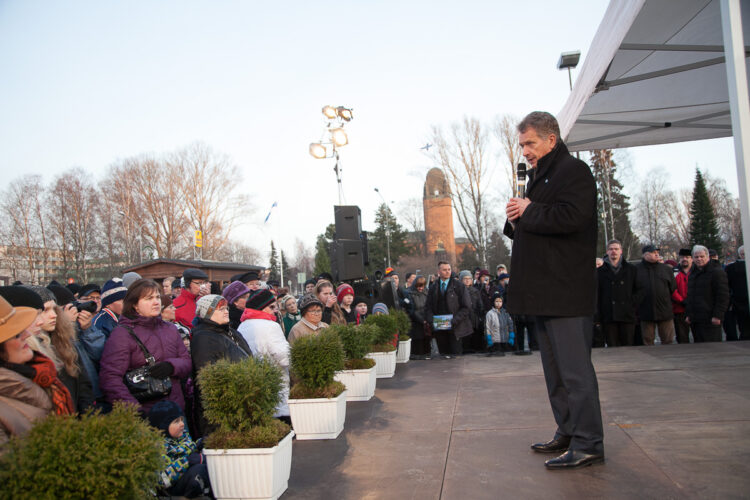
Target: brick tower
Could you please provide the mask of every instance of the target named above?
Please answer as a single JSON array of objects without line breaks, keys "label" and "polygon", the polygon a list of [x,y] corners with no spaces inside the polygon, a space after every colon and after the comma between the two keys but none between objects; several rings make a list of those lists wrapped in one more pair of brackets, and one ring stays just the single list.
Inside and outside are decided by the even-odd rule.
[{"label": "brick tower", "polygon": [[432,168],[427,175],[424,188],[424,196],[423,200],[426,249],[428,255],[435,255],[438,260],[445,260],[455,265],[456,257],[452,204],[450,196],[450,188],[442,170],[438,168]]}]

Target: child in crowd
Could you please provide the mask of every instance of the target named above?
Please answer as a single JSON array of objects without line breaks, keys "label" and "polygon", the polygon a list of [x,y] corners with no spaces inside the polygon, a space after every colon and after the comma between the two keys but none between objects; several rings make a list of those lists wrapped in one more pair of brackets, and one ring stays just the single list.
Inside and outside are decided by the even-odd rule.
[{"label": "child in crowd", "polygon": [[508,313],[503,307],[503,300],[502,295],[499,291],[495,291],[492,296],[493,300],[493,308],[487,312],[485,320],[485,332],[487,339],[489,353],[488,356],[505,356],[504,350],[508,349],[508,345],[513,346],[515,341],[514,325],[512,319]]},{"label": "child in crowd", "polygon": [[148,416],[150,424],[164,433],[165,437],[164,443],[167,466],[159,475],[159,483],[169,495],[193,498],[204,496],[212,496],[208,472],[204,455],[199,451],[202,445],[193,441],[186,427],[183,413],[177,404],[169,400],[163,400],[155,404],[149,412]]},{"label": "child in crowd", "polygon": [[350,284],[343,283],[336,289],[338,303],[341,308],[347,322],[347,324],[356,324],[356,311],[353,304],[354,298],[354,291]]},{"label": "child in crowd", "polygon": [[356,324],[362,324],[367,317],[368,309],[368,304],[365,298],[361,297],[355,297],[352,306],[353,306],[357,316],[356,319]]},{"label": "child in crowd", "polygon": [[387,305],[383,303],[376,303],[375,305],[374,303],[372,314],[375,315],[388,315],[389,313]]}]

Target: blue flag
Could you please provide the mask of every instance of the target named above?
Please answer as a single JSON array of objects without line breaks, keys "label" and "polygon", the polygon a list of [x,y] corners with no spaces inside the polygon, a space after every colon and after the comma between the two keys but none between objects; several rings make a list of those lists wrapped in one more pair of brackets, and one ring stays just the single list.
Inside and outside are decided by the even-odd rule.
[{"label": "blue flag", "polygon": [[264,224],[268,221],[270,217],[273,210],[273,208],[277,207],[277,202],[274,202],[271,207],[264,221]]}]

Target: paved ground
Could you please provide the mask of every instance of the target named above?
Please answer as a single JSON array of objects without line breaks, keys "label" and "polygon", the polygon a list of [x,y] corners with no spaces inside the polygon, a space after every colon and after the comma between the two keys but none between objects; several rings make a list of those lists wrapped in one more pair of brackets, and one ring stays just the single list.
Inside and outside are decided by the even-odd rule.
[{"label": "paved ground", "polygon": [[348,403],[345,430],[335,441],[295,441],[290,485],[282,499],[393,499],[604,498],[642,499],[695,498],[750,498],[750,342],[727,343],[596,349],[593,357],[598,376],[605,429],[606,463],[575,471],[547,471],[542,464],[549,457],[531,452],[528,444],[551,437],[555,427],[546,395],[539,355],[490,358],[473,354],[451,360],[414,361],[398,366],[394,379],[378,379],[375,397],[369,401]]}]

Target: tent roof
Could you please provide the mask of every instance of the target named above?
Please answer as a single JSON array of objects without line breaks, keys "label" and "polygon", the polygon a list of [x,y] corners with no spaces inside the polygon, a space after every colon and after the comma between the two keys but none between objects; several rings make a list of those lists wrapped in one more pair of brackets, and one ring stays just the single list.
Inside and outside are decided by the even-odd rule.
[{"label": "tent roof", "polygon": [[[562,134],[570,150],[592,150],[669,143],[732,136],[719,0],[612,0],[598,29],[570,96],[558,117]],[[750,41],[750,1],[742,0],[743,38]]]}]

